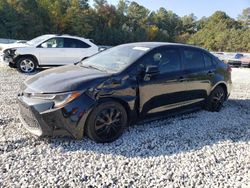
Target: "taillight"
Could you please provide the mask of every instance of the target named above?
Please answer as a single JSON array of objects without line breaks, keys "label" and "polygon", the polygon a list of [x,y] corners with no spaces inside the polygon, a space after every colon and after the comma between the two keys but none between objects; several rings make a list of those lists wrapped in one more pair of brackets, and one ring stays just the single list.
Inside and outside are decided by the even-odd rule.
[{"label": "taillight", "polygon": [[227,70],[227,72],[231,73],[232,71],[232,69],[230,65],[228,65]]}]

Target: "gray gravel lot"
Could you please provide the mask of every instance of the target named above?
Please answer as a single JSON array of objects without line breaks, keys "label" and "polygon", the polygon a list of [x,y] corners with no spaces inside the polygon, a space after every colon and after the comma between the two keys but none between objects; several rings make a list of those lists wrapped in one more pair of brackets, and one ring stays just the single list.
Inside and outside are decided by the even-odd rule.
[{"label": "gray gravel lot", "polygon": [[87,139],[79,141],[68,138],[35,138],[24,129],[17,117],[18,109],[16,98],[20,83],[29,76],[20,73],[0,63],[0,187],[92,187],[250,187],[250,69],[233,69],[233,77],[234,87],[231,97],[220,113],[214,113],[203,111],[179,116],[128,128],[120,139],[110,144],[97,144]]}]

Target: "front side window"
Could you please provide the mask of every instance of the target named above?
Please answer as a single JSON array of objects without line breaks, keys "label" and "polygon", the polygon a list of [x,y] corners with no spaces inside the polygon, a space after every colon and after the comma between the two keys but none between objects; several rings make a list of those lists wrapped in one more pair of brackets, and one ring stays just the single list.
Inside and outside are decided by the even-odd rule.
[{"label": "front side window", "polygon": [[142,63],[140,66],[145,68],[150,65],[154,65],[158,66],[161,74],[166,73],[180,71],[181,69],[181,61],[178,49],[165,48],[161,48],[154,51],[143,58]]},{"label": "front side window", "polygon": [[48,40],[42,44],[41,43],[41,47],[46,48],[63,48],[64,46],[64,42],[63,38],[52,38]]},{"label": "front side window", "polygon": [[204,68],[204,64],[203,55],[199,50],[193,49],[185,49],[183,50],[184,56],[184,69],[187,70],[197,70],[202,69]]}]

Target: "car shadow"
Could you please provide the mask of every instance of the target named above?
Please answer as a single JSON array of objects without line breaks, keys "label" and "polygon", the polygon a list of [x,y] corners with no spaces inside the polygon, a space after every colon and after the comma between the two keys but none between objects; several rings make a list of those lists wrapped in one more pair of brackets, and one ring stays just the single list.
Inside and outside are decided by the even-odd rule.
[{"label": "car shadow", "polygon": [[55,138],[50,140],[49,143],[52,148],[56,149],[60,148],[64,152],[78,151],[95,152],[101,154],[119,155],[126,157],[141,157],[145,158],[150,157],[170,155],[202,149],[203,147],[210,146],[226,141],[231,143],[238,142],[245,142],[250,140],[250,100],[229,99],[224,108],[219,112],[208,112],[203,110],[193,113],[182,115],[173,118],[167,118],[163,120],[153,121],[145,124],[129,127],[122,137],[114,142],[106,144],[98,144],[86,138],[80,141],[69,138]]}]

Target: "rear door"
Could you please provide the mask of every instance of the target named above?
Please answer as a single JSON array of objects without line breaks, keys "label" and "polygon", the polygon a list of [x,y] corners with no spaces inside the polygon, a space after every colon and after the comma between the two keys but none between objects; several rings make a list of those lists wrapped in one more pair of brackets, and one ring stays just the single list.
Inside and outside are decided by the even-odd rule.
[{"label": "rear door", "polygon": [[88,44],[78,39],[70,38],[65,38],[64,41],[64,48],[66,53],[65,54],[65,60],[66,64],[74,63],[79,61],[86,57],[93,55],[93,51],[91,46]]},{"label": "rear door", "polygon": [[205,58],[203,51],[199,49],[190,47],[182,47],[182,54],[184,66],[184,76],[187,88],[187,100],[186,104],[190,104],[203,101],[207,96],[207,94],[211,87],[211,78],[214,74],[214,70],[207,68],[206,69]]}]

